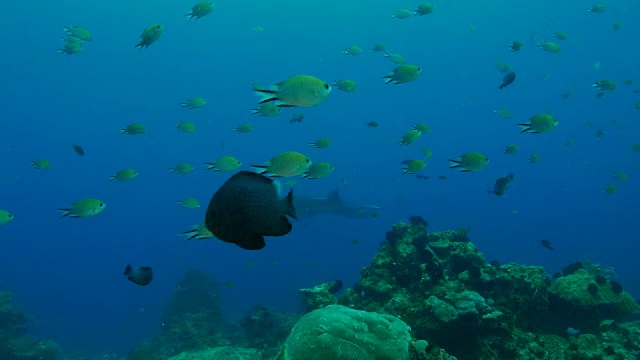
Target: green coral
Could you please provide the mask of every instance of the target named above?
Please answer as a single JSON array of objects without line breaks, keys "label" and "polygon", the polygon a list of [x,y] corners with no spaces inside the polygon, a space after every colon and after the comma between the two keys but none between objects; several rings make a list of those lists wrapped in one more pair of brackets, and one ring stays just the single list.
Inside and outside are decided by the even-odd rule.
[{"label": "green coral", "polygon": [[626,292],[616,292],[610,282],[598,284],[593,272],[583,268],[569,275],[558,278],[549,288],[549,292],[553,295],[550,299],[556,310],[556,315],[565,319],[569,309],[575,319],[571,326],[586,329],[598,330],[601,320],[618,320],[640,309],[636,301]]},{"label": "green coral", "polygon": [[180,354],[169,358],[168,360],[262,360],[262,353],[256,349],[231,347],[229,345],[224,347],[209,348],[203,350],[186,352],[180,353]]},{"label": "green coral", "polygon": [[[549,327],[549,319],[539,314],[547,312],[549,308],[548,289],[550,282],[549,276],[542,267],[534,266],[522,265],[511,263],[499,267],[495,273],[493,278],[492,297],[498,305],[502,307],[504,311],[508,313],[510,318],[523,328],[533,330],[547,328]],[[566,328],[567,324],[561,324]]]},{"label": "green coral", "polygon": [[308,312],[333,304],[337,303],[337,298],[329,291],[336,282],[326,282],[318,285],[312,288],[306,289],[300,289],[299,293],[301,296],[301,304],[304,312]]},{"label": "green coral", "polygon": [[330,305],[305,315],[296,323],[277,358],[281,360],[339,360],[343,359],[362,360],[409,360],[409,346],[411,339],[408,326],[400,320],[392,316],[355,310],[338,305]]}]

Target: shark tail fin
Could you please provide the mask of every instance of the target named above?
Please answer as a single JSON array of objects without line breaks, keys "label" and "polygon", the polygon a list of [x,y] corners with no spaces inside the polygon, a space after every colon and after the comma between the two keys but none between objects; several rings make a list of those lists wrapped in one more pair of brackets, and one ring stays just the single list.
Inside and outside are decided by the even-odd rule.
[{"label": "shark tail fin", "polygon": [[343,202],[339,194],[339,191],[337,187],[336,189],[331,192],[328,196],[327,199],[333,202],[337,203],[341,203]]}]

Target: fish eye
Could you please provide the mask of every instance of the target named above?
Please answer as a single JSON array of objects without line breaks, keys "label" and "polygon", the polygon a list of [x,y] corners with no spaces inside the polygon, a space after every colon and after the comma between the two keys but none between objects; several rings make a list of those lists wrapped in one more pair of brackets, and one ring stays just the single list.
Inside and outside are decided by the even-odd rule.
[{"label": "fish eye", "polygon": [[324,88],[328,90],[329,88],[329,86],[326,82],[324,85]]}]

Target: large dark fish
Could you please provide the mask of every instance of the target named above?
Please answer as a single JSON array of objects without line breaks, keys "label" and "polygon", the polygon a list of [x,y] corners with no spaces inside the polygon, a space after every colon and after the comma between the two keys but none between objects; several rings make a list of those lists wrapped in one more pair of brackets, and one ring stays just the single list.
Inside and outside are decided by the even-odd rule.
[{"label": "large dark fish", "polygon": [[153,279],[152,267],[147,267],[145,266],[134,269],[128,264],[123,274],[132,282],[136,284],[141,286],[145,286],[149,284]]},{"label": "large dark fish", "polygon": [[500,89],[502,89],[507,86],[514,82],[516,78],[516,74],[513,72],[508,72],[508,73],[504,75],[502,82],[502,83],[499,88]]},{"label": "large dark fish", "polygon": [[226,242],[233,243],[247,250],[258,250],[265,247],[264,236],[283,236],[291,232],[292,226],[286,215],[297,218],[293,204],[293,191],[291,190],[286,198],[281,198],[279,193],[277,184],[271,178],[255,173],[247,171],[240,171],[227,180],[216,192],[213,196],[208,207],[206,215],[206,227],[219,239]]},{"label": "large dark fish", "polygon": [[488,192],[489,194],[493,194],[497,196],[503,196],[505,192],[508,188],[509,183],[514,180],[514,174],[510,172],[507,176],[497,179],[494,185],[494,186],[493,190],[489,190]]}]

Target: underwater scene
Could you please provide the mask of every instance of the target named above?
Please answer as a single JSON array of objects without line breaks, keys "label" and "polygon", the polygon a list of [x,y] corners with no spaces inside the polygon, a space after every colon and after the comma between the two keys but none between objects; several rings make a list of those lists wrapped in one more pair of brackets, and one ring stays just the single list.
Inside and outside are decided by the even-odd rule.
[{"label": "underwater scene", "polygon": [[554,1],[495,0],[371,1],[140,0],[66,1],[3,1],[0,5],[3,48],[0,67],[0,360],[378,360],[475,359],[640,360],[640,304],[638,212],[640,199],[640,0]]}]

